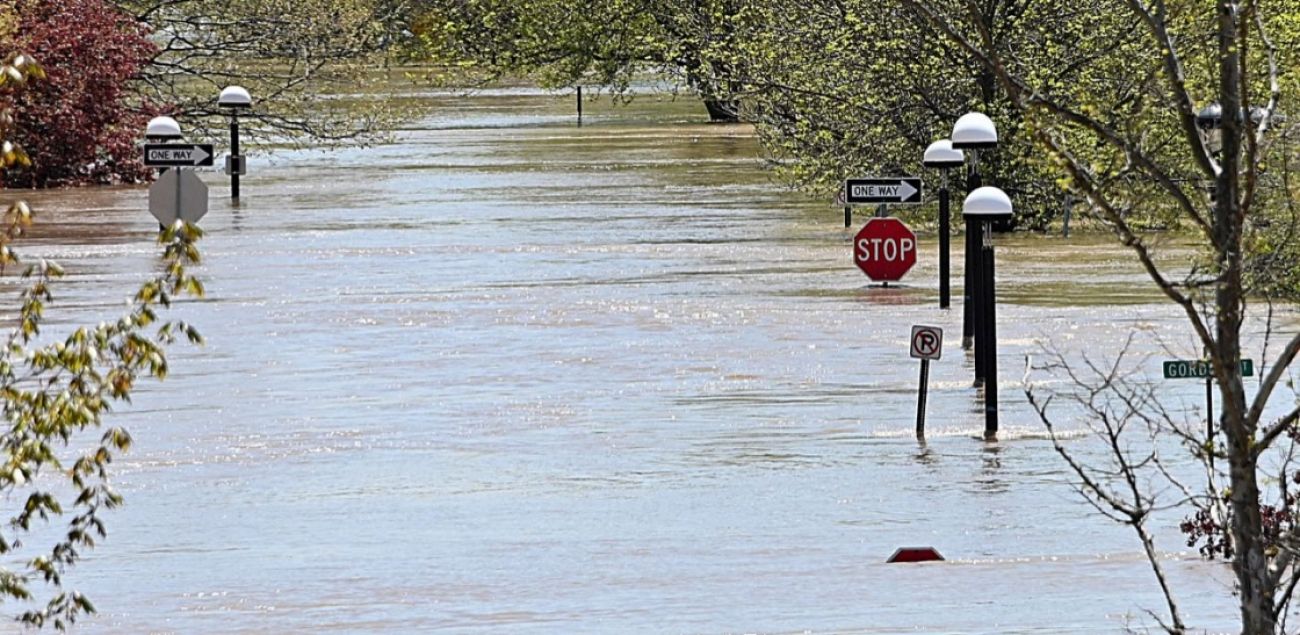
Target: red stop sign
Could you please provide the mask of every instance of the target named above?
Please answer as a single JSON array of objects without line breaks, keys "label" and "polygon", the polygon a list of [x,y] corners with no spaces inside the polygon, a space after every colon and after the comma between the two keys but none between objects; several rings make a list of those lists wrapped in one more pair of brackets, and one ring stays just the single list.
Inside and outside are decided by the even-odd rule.
[{"label": "red stop sign", "polygon": [[916,237],[910,228],[896,218],[870,218],[854,239],[854,263],[869,277],[875,281],[898,281],[912,268],[916,261]]}]

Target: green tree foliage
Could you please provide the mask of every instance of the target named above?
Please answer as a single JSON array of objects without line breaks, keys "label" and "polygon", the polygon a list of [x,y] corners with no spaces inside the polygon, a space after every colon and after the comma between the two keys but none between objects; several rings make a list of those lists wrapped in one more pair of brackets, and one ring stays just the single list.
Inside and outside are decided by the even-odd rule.
[{"label": "green tree foliage", "polygon": [[[972,55],[948,44],[933,27],[897,2],[856,0],[769,0],[751,4],[739,19],[732,65],[763,140],[785,174],[796,184],[828,196],[845,178],[857,174],[923,173],[920,160],[926,145],[950,135],[954,121],[968,111],[987,113],[998,125],[1000,140],[997,149],[981,151],[980,164],[985,183],[996,183],[1016,199],[1019,224],[1042,228],[1061,208],[1064,194],[1023,127],[1022,119],[993,77]],[[1066,5],[1018,0],[990,0],[962,8],[984,28],[994,49],[1011,52],[1051,86],[1066,86],[1086,92],[1105,80],[1104,71],[1091,64],[1059,64],[1062,43],[1078,36],[1077,29],[1087,27],[1098,41],[1106,39],[1120,49],[1134,37],[1114,12],[1099,15],[1091,4]]]},{"label": "green tree foliage", "polygon": [[161,0],[114,0],[118,7],[148,27],[159,47],[133,88],[145,102],[164,104],[196,125],[192,136],[221,138],[225,119],[215,102],[222,87],[240,85],[248,89],[256,104],[245,130],[252,139],[278,143],[311,142],[317,145],[372,137],[383,132],[401,112],[388,101],[384,52],[400,35],[407,3],[403,0],[231,0],[216,2]]},{"label": "green tree foliage", "polygon": [[[5,418],[0,428],[0,491],[6,504],[7,519],[0,531],[0,600],[18,608],[17,621],[29,626],[53,626],[61,630],[95,608],[89,599],[65,586],[65,576],[84,554],[107,535],[104,514],[124,501],[111,485],[109,467],[114,458],[129,449],[132,439],[124,428],[104,425],[104,418],[115,404],[128,402],[139,378],[164,378],[169,370],[164,350],[180,336],[199,343],[200,335],[184,322],[159,322],[159,311],[183,295],[201,296],[204,288],[186,269],[199,261],[197,228],[180,224],[160,234],[163,251],[161,270],[141,285],[121,317],[95,326],[75,328],[60,338],[43,332],[63,269],[45,260],[25,267],[14,327],[0,352],[0,404]],[[0,218],[0,273],[22,265],[12,246],[32,223],[32,212],[24,202],[11,204]],[[19,54],[0,66],[1,90],[11,94],[45,73],[31,57]],[[11,141],[15,126],[11,112],[0,110],[0,168],[10,170],[30,164],[25,152]]]},{"label": "green tree foliage", "polygon": [[730,80],[729,52],[733,47],[735,18],[749,2],[738,0],[594,0],[582,4],[558,0],[424,0],[416,2],[413,29],[418,38],[413,57],[446,66],[453,81],[461,81],[466,73],[486,82],[508,75],[528,75],[551,89],[589,83],[606,87],[616,94],[625,94],[634,78],[647,71],[672,79],[702,96],[713,120],[736,119],[735,84]]}]

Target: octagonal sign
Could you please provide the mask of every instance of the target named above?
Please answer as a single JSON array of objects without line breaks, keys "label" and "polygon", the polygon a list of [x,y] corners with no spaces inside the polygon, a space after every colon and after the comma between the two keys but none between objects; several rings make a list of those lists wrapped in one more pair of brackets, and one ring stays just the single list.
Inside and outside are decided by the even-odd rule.
[{"label": "octagonal sign", "polygon": [[854,238],[854,262],[872,281],[889,282],[900,280],[916,263],[916,236],[902,221],[895,218],[871,218]]}]

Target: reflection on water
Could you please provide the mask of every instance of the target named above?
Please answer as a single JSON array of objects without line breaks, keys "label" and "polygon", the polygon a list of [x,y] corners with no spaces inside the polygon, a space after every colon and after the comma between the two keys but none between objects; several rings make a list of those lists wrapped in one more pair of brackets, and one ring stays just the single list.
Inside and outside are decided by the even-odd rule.
[{"label": "reflection on water", "polygon": [[[517,91],[473,96],[429,95],[432,114],[389,146],[336,154],[295,152],[253,162],[238,209],[229,205],[223,176],[207,172],[214,208],[204,223],[206,301],[178,307],[209,339],[204,350],[178,349],[167,384],[148,387],[122,416],[139,444],[117,472],[129,504],[111,516],[111,537],[75,574],[103,612],[86,627],[92,632],[273,632],[330,630],[414,632],[1115,632],[1126,615],[1162,605],[1131,535],[1094,517],[1077,496],[1018,385],[1024,356],[1048,339],[1070,351],[1122,342],[1135,327],[1180,347],[1180,322],[1111,240],[999,237],[1002,441],[986,445],[969,355],[952,346],[932,368],[926,443],[914,440],[916,365],[906,354],[911,324],[935,324],[960,333],[960,310],[938,311],[935,259],[926,255],[901,286],[872,287],[851,263],[838,208],[787,192],[772,182],[747,128],[705,125],[695,104],[639,97],[627,110],[592,104],[585,127],[573,127],[568,97]],[[32,194],[42,216],[28,254],[57,257],[72,274],[57,296],[68,320],[99,321],[157,261],[143,187]],[[1232,613],[1221,568],[1171,551],[1174,581],[1199,601],[1186,607],[1198,626],[1228,628]],[[924,567],[885,566],[898,545],[935,545],[951,562]],[[1086,459],[1101,456],[1065,414],[1065,438]],[[1196,386],[1177,385],[1169,395],[1197,403]],[[1167,522],[1160,543],[1172,551],[1183,544]],[[934,254],[933,233],[921,237],[920,254]],[[1186,249],[1174,245],[1170,262],[1186,262]]]}]

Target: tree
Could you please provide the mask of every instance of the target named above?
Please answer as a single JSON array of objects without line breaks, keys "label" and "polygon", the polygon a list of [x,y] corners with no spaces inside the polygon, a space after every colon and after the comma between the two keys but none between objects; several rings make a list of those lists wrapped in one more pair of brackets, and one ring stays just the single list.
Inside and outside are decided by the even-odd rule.
[{"label": "tree", "polygon": [[154,109],[150,104],[133,103],[128,86],[157,49],[148,39],[148,31],[103,0],[18,0],[14,5],[13,31],[0,35],[9,50],[24,50],[42,61],[52,81],[36,83],[27,90],[7,95],[3,105],[18,122],[11,138],[30,152],[32,163],[4,175],[6,186],[44,187],[88,183],[140,182],[148,177],[134,143]]},{"label": "tree", "polygon": [[[186,268],[198,262],[198,229],[180,224],[159,234],[163,248],[162,269],[141,285],[121,318],[95,326],[72,329],[61,338],[43,333],[63,269],[45,260],[26,267],[15,325],[0,353],[0,403],[5,419],[0,428],[0,493],[11,506],[0,534],[0,599],[21,607],[16,619],[27,626],[51,625],[62,630],[95,607],[87,597],[65,587],[67,571],[107,533],[104,514],[124,501],[109,483],[111,461],[130,447],[132,438],[124,428],[102,426],[113,405],[129,401],[136,382],[143,377],[165,378],[168,368],[165,349],[180,335],[199,343],[200,335],[184,322],[159,322],[158,312],[179,297],[203,294],[202,285]],[[0,273],[21,264],[12,246],[32,223],[32,212],[24,202],[11,203],[0,218]],[[1,88],[9,97],[46,73],[30,56],[17,54],[0,66]],[[13,115],[6,109],[0,110],[0,169],[9,170],[29,164],[27,154],[11,140],[15,127]]]},{"label": "tree", "polygon": [[419,40],[412,56],[451,68],[453,81],[463,81],[463,74],[477,75],[478,81],[493,81],[512,74],[528,75],[550,89],[594,83],[625,96],[633,79],[645,71],[658,72],[700,95],[713,121],[736,121],[739,115],[727,52],[734,46],[734,20],[749,3],[736,0],[596,0],[585,4],[560,0],[426,0],[417,4],[414,31]]},{"label": "tree", "polygon": [[256,102],[243,131],[253,140],[276,144],[308,142],[318,145],[374,139],[405,111],[392,102],[382,53],[401,37],[408,0],[232,0],[221,2],[201,2],[189,0],[113,0],[118,7],[149,29],[159,46],[132,89],[146,103],[161,103],[195,123],[191,133],[197,137],[223,137],[225,116],[214,103],[221,88],[239,84],[249,90]]},{"label": "tree", "polygon": [[[767,0],[751,4],[739,17],[730,67],[749,114],[780,171],[795,185],[827,197],[841,188],[844,178],[861,174],[920,174],[923,150],[932,142],[949,136],[953,122],[965,112],[981,111],[999,122],[999,147],[981,152],[981,172],[1016,198],[1016,224],[1042,230],[1060,211],[1064,196],[1021,123],[1021,116],[998,86],[996,78],[969,53],[946,44],[933,26],[896,2],[870,2],[863,0]],[[1035,76],[1056,84],[1088,88],[1100,81],[1086,66],[1060,65],[1042,45],[1042,38],[1068,39],[1075,24],[1051,19],[1053,13],[1081,13],[1089,9],[1015,0],[992,0],[971,5],[971,19],[984,24],[998,50],[1011,50]],[[1098,28],[1116,37],[1117,47],[1131,36],[1106,24],[1117,19],[1113,14],[1094,15]]]},{"label": "tree", "polygon": [[[1296,193],[1288,177],[1290,130],[1277,130],[1281,105],[1294,103],[1297,39],[1296,2],[1215,2],[1115,0],[1095,3],[1085,12],[1062,11],[1024,25],[1061,68],[1084,64],[1101,79],[1087,90],[1053,83],[1014,50],[999,46],[968,0],[902,0],[903,5],[935,28],[949,45],[971,56],[996,79],[1040,149],[1050,157],[1067,185],[1086,195],[1099,218],[1133,254],[1153,282],[1186,318],[1189,328],[1205,351],[1218,387],[1223,445],[1189,441],[1182,446],[1206,467],[1207,481],[1198,493],[1164,469],[1157,453],[1133,452],[1134,420],[1150,435],[1182,429],[1161,407],[1154,394],[1133,391],[1098,364],[1100,378],[1085,394],[1110,396],[1091,403],[1114,463],[1110,469],[1080,464],[1058,441],[1057,447],[1079,478],[1080,490],[1099,509],[1136,528],[1145,546],[1150,540],[1140,527],[1154,506],[1154,494],[1137,475],[1158,476],[1187,494],[1182,503],[1222,510],[1237,588],[1243,634],[1279,633],[1299,577],[1300,534],[1292,526],[1276,537],[1264,519],[1266,467],[1278,461],[1289,466],[1295,448],[1286,444],[1300,417],[1300,406],[1272,402],[1300,348],[1300,335],[1289,337],[1262,377],[1253,400],[1247,400],[1242,377],[1243,324],[1253,300],[1273,290],[1248,279],[1250,244],[1262,233],[1259,226],[1294,217]],[[1129,220],[1150,206],[1177,217],[1195,230],[1205,262],[1177,276],[1158,264],[1158,246]],[[1169,615],[1160,624],[1171,633],[1187,630],[1152,548],[1145,549],[1167,595]],[[1222,106],[1222,126],[1215,140],[1196,125],[1199,107],[1214,101]],[[1040,400],[1030,395],[1050,430],[1049,400]],[[1204,186],[1214,184],[1213,198]]]}]

